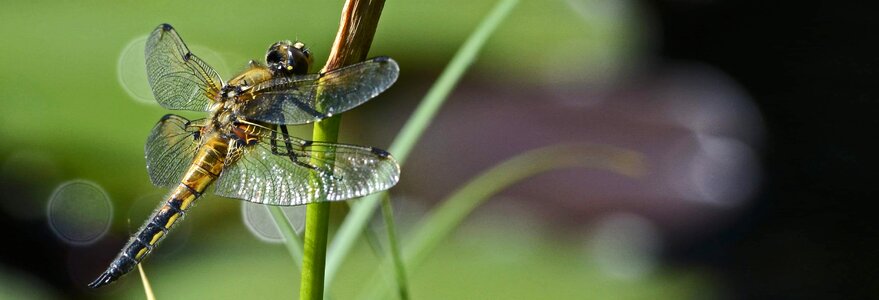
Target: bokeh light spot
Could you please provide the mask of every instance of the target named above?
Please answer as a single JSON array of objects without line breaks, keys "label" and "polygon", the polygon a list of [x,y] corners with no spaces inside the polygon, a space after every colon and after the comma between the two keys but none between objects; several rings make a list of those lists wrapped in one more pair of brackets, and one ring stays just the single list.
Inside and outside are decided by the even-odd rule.
[{"label": "bokeh light spot", "polygon": [[[283,238],[266,205],[259,204],[243,201],[241,207],[243,220],[245,225],[251,233],[259,239],[266,242],[273,243],[279,243],[283,242]],[[305,221],[306,205],[296,206],[282,207],[285,216],[292,225],[296,234],[301,234]]]},{"label": "bokeh light spot", "polygon": [[[122,88],[136,101],[144,104],[157,105],[147,78],[145,63],[145,47],[148,36],[144,35],[133,40],[124,47],[120,54],[117,65],[117,78]],[[226,63],[218,53],[206,47],[195,45],[189,45],[190,51],[206,62],[218,72],[222,77],[228,73],[228,68]]]},{"label": "bokeh light spot", "polygon": [[50,198],[47,211],[49,224],[55,234],[65,242],[74,245],[85,245],[93,243],[107,233],[111,222],[113,210],[109,197],[97,184],[82,180],[76,180],[63,183],[55,191]]},{"label": "bokeh light spot", "polygon": [[648,274],[656,268],[659,251],[661,247],[661,239],[658,228],[649,220],[641,216],[629,213],[616,213],[603,218],[598,223],[590,241],[590,253],[592,258],[603,272],[611,277],[622,279],[638,279]]},{"label": "bokeh light spot", "polygon": [[148,82],[146,72],[144,51],[147,38],[146,35],[137,38],[128,43],[123,49],[120,55],[117,65],[117,78],[122,88],[135,100],[142,103],[151,104],[156,104]]},{"label": "bokeh light spot", "polygon": [[751,198],[759,186],[762,179],[762,171],[757,154],[751,147],[739,140],[728,137],[705,134],[697,134],[682,139],[675,144],[673,152],[679,153],[669,160],[668,180],[671,187],[684,199],[696,202],[727,207],[733,207],[741,205]]}]

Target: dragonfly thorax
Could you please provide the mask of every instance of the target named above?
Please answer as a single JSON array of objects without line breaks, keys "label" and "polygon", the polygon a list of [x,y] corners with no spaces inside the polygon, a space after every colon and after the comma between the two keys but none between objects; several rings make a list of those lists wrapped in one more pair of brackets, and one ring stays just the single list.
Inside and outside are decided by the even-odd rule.
[{"label": "dragonfly thorax", "polygon": [[240,74],[231,79],[221,90],[221,94],[223,97],[232,98],[247,93],[255,85],[271,79],[273,75],[271,71],[267,67],[256,64],[250,64],[247,69]]},{"label": "dragonfly thorax", "polygon": [[214,120],[220,128],[228,127],[231,123],[233,119],[232,120],[231,112],[228,110],[223,110],[219,112],[215,116]]}]

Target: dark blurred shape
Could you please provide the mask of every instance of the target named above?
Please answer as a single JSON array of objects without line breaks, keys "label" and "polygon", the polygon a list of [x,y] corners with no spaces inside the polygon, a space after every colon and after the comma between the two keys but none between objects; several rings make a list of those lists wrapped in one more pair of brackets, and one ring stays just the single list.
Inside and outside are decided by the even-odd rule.
[{"label": "dark blurred shape", "polygon": [[714,234],[676,248],[673,255],[681,261],[711,264],[728,278],[733,298],[813,298],[817,299],[875,297],[879,283],[877,278],[876,239],[879,235],[873,210],[865,208],[877,200],[879,185],[875,184],[879,146],[870,139],[879,119],[875,115],[879,106],[877,38],[864,29],[879,27],[874,10],[857,4],[834,1],[787,2],[746,1],[653,1],[662,29],[662,55],[667,58],[704,61],[727,72],[745,87],[755,100],[767,123],[768,139],[766,157],[767,183],[756,204],[745,211],[741,219]]},{"label": "dark blurred shape", "polygon": [[5,186],[9,188],[8,193],[1,194],[3,198],[0,202],[0,209],[13,218],[27,220],[44,220],[46,213],[46,205],[52,193],[52,189],[62,173],[57,160],[52,157],[50,153],[34,149],[20,149],[6,155],[0,155],[0,176],[9,180],[4,180]]},{"label": "dark blurred shape", "polygon": [[[24,158],[32,156],[23,154],[1,155],[4,167],[0,175],[0,203],[4,203],[0,212],[0,228],[4,228],[3,245],[0,249],[0,268],[27,274],[24,278],[38,280],[43,282],[57,290],[63,290],[70,287],[65,272],[58,272],[58,266],[64,265],[66,245],[56,238],[45,219],[45,205],[52,191],[47,188],[46,182],[57,182],[62,171],[55,168],[45,169],[36,168],[31,172],[26,172],[23,163],[36,161]],[[34,164],[38,166],[46,166],[54,164]]]},{"label": "dark blurred shape", "polygon": [[[648,218],[670,236],[689,238],[709,233],[738,216],[738,208],[750,202],[762,179],[759,156],[764,130],[762,120],[752,101],[736,82],[716,69],[693,63],[658,62],[601,89],[592,85],[563,87],[560,93],[551,92],[556,86],[501,86],[475,77],[463,85],[427,133],[407,166],[407,174],[414,174],[404,178],[402,190],[429,199],[440,199],[484,169],[516,154],[546,145],[585,142],[626,148],[644,154],[648,171],[644,176],[632,178],[601,171],[575,168],[547,173],[527,180],[502,193],[514,199],[501,205],[521,205],[545,215],[550,222],[570,228],[578,228],[607,213],[629,211]],[[559,98],[593,100],[592,105],[572,106]],[[423,176],[419,174],[456,174],[452,176]],[[431,189],[416,189],[420,186],[431,186]]]}]

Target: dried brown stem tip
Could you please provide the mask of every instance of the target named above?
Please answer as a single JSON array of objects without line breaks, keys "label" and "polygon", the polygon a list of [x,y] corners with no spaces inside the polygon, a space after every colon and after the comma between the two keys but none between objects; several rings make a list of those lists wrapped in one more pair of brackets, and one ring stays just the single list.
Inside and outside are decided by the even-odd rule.
[{"label": "dried brown stem tip", "polygon": [[327,62],[322,71],[335,69],[365,60],[369,51],[371,43],[375,34],[380,16],[384,5],[385,0],[348,0],[343,8],[339,29]]}]

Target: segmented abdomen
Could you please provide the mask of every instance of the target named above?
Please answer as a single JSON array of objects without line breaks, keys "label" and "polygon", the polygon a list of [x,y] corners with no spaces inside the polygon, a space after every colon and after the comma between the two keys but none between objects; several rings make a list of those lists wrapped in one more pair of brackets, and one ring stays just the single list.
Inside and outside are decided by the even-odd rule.
[{"label": "segmented abdomen", "polygon": [[201,194],[219,175],[222,170],[228,147],[228,141],[217,137],[213,137],[207,140],[197,153],[192,163],[176,188],[172,190],[165,200],[153,213],[144,225],[131,238],[107,269],[93,282],[88,286],[95,288],[108,284],[129,272],[151,252],[178,220],[182,220],[185,215],[194,202]]}]

